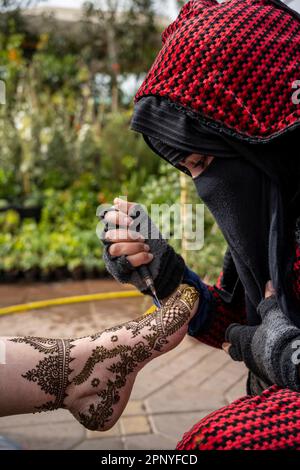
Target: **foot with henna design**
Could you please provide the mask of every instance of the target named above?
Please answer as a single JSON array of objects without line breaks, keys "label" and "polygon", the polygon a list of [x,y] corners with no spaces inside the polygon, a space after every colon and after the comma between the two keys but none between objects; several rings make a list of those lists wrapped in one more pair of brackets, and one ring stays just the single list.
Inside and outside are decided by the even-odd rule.
[{"label": "foot with henna design", "polygon": [[195,289],[187,285],[181,285],[176,292],[163,302],[162,307],[131,321],[88,337],[68,340],[33,337],[0,338],[3,347],[6,353],[6,362],[0,365],[0,416],[53,410],[59,408],[67,408],[87,429],[103,431],[110,429],[118,420],[128,402],[137,374],[148,362],[176,347],[183,339],[187,332],[189,322],[198,309],[199,295]]},{"label": "foot with henna design", "polygon": [[[66,400],[66,405],[70,401],[69,408],[77,419],[86,427],[92,430],[106,431],[114,425],[121,415],[129,399],[134,382],[139,371],[151,360],[169,351],[178,345],[187,333],[188,323],[196,311],[198,304],[198,294],[195,289],[183,284],[164,304],[162,308],[125,324],[104,331],[98,335],[73,342],[74,348],[71,353],[75,358],[72,366],[75,371],[71,377],[71,383],[67,392],[70,398]],[[74,395],[79,397],[71,403],[70,399]],[[77,354],[77,349],[81,352]]]}]

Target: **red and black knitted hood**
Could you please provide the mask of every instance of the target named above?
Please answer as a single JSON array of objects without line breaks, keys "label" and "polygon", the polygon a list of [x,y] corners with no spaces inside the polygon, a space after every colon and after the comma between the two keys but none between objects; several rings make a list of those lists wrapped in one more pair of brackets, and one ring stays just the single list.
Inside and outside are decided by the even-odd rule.
[{"label": "red and black knitted hood", "polygon": [[300,105],[295,98],[297,84],[300,79],[300,15],[293,11],[277,0],[228,0],[221,4],[214,0],[191,0],[182,9],[178,17],[162,34],[163,46],[135,97],[136,102],[147,96],[155,96],[165,99],[187,111],[200,122],[234,137],[251,142],[266,142],[300,124]]}]

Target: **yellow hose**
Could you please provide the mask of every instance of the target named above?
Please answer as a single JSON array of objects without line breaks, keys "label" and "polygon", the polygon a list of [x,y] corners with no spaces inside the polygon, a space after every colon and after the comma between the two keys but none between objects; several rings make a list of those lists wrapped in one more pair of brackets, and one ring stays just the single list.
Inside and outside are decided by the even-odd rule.
[{"label": "yellow hose", "polygon": [[[0,315],[7,315],[15,313],[20,313],[32,310],[40,309],[48,307],[86,302],[102,300],[116,299],[138,297],[142,296],[141,292],[135,291],[120,291],[118,292],[114,292],[93,294],[80,296],[76,296],[61,298],[40,301],[32,302],[25,304],[14,305],[0,309]],[[153,307],[149,307],[151,308],[146,313],[151,313],[150,310],[152,311]]]}]

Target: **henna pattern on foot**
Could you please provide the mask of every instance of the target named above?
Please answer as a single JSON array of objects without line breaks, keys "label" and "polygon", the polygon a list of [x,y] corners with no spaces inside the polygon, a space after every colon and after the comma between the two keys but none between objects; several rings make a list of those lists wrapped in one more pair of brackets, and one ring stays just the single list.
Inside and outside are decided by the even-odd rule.
[{"label": "henna pattern on foot", "polygon": [[27,344],[31,346],[36,350],[44,354],[57,353],[59,349],[58,348],[58,343],[56,339],[41,338],[39,337],[27,336],[29,337],[21,337],[10,339],[11,342]]},{"label": "henna pattern on foot", "polygon": [[35,408],[35,412],[39,412],[53,410],[60,408],[65,408],[64,400],[67,396],[66,389],[69,384],[69,376],[72,371],[69,366],[70,362],[74,359],[70,359],[70,352],[72,347],[70,340],[50,339],[31,337],[26,337],[22,338],[14,338],[10,339],[11,342],[28,344],[40,353],[46,356],[37,363],[36,367],[28,371],[21,376],[29,381],[37,384],[45,394],[53,395],[55,399]]},{"label": "henna pattern on foot", "polygon": [[[74,340],[52,339],[35,337],[13,338],[7,340],[16,343],[23,344],[35,350],[40,358],[35,366],[21,375],[27,381],[39,387],[48,396],[44,404],[34,407],[37,412],[51,410],[68,407],[78,420],[86,427],[93,430],[107,430],[115,423],[128,401],[130,391],[139,370],[152,358],[175,347],[183,338],[186,333],[186,327],[191,315],[191,311],[199,295],[193,287],[182,285],[169,299],[165,301],[163,307],[129,322],[114,327],[92,336]],[[81,367],[73,378],[74,372],[70,368],[70,362],[79,360]],[[83,393],[77,391],[79,386],[83,386]],[[98,364],[102,364],[102,369],[95,370]],[[90,353],[85,352],[90,349]],[[53,395],[53,399],[48,398]]]},{"label": "henna pattern on foot", "polygon": [[92,387],[96,388],[98,387],[100,383],[100,379],[96,378],[94,378],[91,382]]},{"label": "henna pattern on foot", "polygon": [[[125,386],[129,375],[137,371],[139,365],[151,357],[155,351],[161,352],[164,345],[168,344],[168,337],[179,331],[189,320],[191,311],[199,295],[193,287],[182,285],[174,295],[169,298],[161,309],[157,309],[152,313],[143,316],[122,326],[131,331],[133,339],[141,334],[141,340],[133,346],[122,345],[109,349],[102,345],[95,348],[86,362],[82,370],[73,380],[74,385],[83,384],[92,374],[97,364],[109,359],[115,358],[115,362],[106,369],[113,374],[106,384],[106,388],[96,393],[100,400],[91,404],[86,412],[78,412],[78,420],[87,428],[93,430],[107,430],[109,422],[112,418],[114,411],[114,407],[120,400],[119,390]],[[148,333],[143,335],[145,328]],[[95,341],[95,336],[91,339]]]}]

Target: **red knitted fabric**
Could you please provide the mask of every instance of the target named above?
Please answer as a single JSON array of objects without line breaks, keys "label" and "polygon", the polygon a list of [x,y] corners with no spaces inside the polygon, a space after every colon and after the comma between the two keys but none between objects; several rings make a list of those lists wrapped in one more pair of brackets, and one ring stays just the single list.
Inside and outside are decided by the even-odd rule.
[{"label": "red knitted fabric", "polygon": [[197,116],[200,122],[208,124],[212,127],[251,142],[266,141],[300,124],[300,104],[294,104],[295,84],[300,78],[299,62],[300,58],[300,21],[289,12],[274,4],[269,0],[228,0],[219,5],[216,0],[191,0],[183,7],[178,17],[162,34],[163,46],[135,97],[135,102],[144,97],[150,95],[161,97],[178,106],[184,112]]},{"label": "red knitted fabric", "polygon": [[282,450],[286,449],[293,450],[300,450],[300,393],[295,392],[288,389],[282,389],[273,385],[259,396],[253,397],[246,396],[215,412],[206,417],[196,424],[189,432],[185,433],[182,439],[177,446],[177,450]]}]

